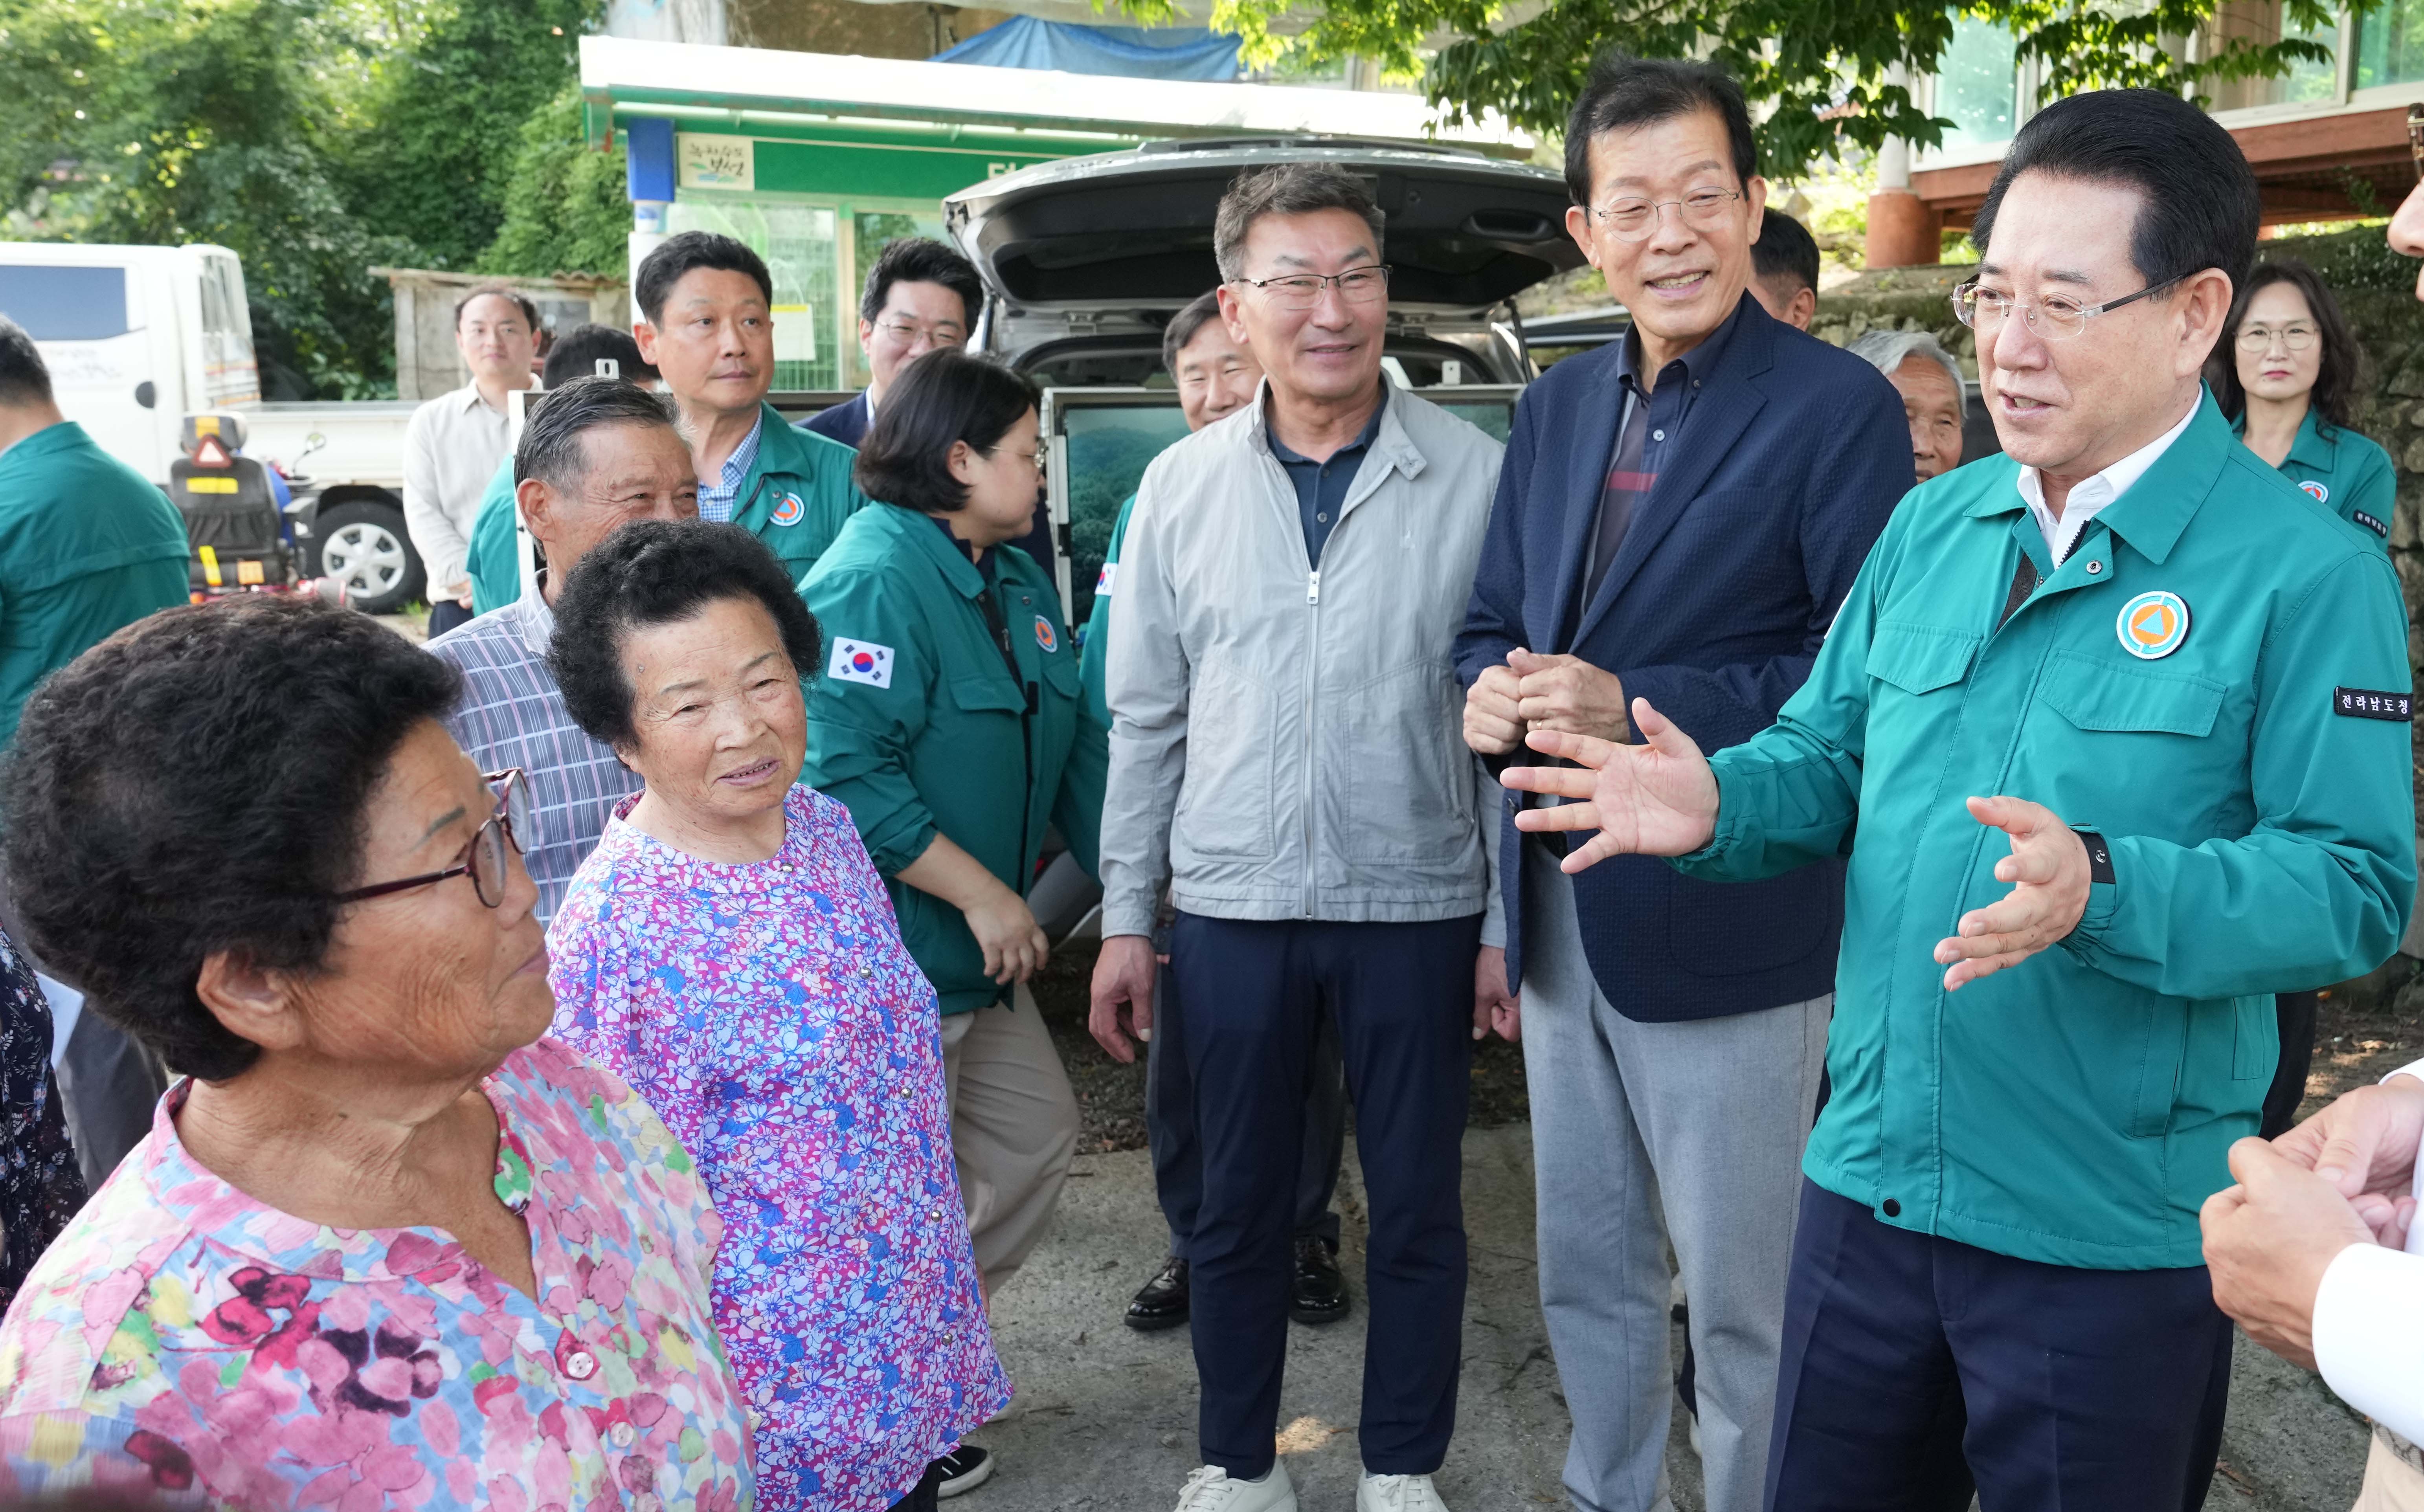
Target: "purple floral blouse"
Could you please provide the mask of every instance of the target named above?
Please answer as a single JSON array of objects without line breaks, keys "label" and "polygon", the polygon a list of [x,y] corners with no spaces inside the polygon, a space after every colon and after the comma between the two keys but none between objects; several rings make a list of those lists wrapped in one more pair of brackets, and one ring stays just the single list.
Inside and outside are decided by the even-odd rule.
[{"label": "purple floral blouse", "polygon": [[886,892],[843,805],[803,786],[789,793],[784,847],[767,863],[725,866],[694,860],[630,826],[627,799],[577,875],[548,932],[559,1035],[631,1080],[694,1154],[728,1228],[713,1267],[715,1317],[756,1416],[760,1504],[778,1511],[881,1512],[912,1491],[927,1465],[1007,1403],[1010,1390],[987,1329],[952,1159],[934,991],[903,947]]},{"label": "purple floral blouse", "polygon": [[437,1229],[336,1231],[270,1209],[212,1175],[184,1153],[173,1121],[189,1083],[169,1090],[150,1134],[39,1264],[0,1329],[0,1487],[24,1493],[95,1483],[242,1509],[494,1509],[498,1512],[738,1512],[753,1504],[746,1410],[712,1329],[705,1271],[722,1228],[685,1153],[629,1087],[550,1040],[512,1055],[486,1084],[501,1124],[496,1190],[526,1218],[541,1301],[507,1286]]}]

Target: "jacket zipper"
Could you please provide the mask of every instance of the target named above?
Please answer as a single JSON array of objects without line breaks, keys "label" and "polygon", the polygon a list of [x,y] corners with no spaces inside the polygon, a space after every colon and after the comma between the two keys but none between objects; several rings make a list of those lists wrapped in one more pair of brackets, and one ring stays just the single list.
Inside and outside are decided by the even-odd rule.
[{"label": "jacket zipper", "polygon": [[984,581],[979,597],[979,608],[1013,683],[1022,693],[1021,728],[1022,778],[1020,803],[1020,841],[1015,865],[1021,880],[1015,890],[1023,899],[1032,878],[1027,877],[1033,796],[1033,720],[1039,706],[1039,687],[1023,679],[1010,639],[1005,612],[995,597],[999,585],[998,577]]}]

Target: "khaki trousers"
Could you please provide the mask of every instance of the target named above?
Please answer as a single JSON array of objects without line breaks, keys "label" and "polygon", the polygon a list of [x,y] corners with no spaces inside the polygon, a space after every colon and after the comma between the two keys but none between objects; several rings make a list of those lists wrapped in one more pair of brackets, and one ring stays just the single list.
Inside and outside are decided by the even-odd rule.
[{"label": "khaki trousers", "polygon": [[1028,987],[1017,986],[1012,1003],[943,1017],[941,1030],[955,1165],[981,1278],[989,1298],[1012,1277],[1044,1236],[1067,1175],[1080,1132],[1079,1113],[1071,1085]]},{"label": "khaki trousers", "polygon": [[2363,1485],[2351,1512],[2424,1512],[2424,1473],[2395,1451],[2380,1429],[2372,1435]]}]

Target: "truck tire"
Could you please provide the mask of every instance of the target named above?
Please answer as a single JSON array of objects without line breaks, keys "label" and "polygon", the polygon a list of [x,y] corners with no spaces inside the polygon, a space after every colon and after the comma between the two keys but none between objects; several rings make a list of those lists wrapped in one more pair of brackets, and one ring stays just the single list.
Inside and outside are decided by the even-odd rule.
[{"label": "truck tire", "polygon": [[425,589],[423,566],[412,546],[400,509],[359,498],[320,512],[314,519],[309,566],[310,575],[340,581],[353,608],[375,614],[396,613],[423,596]]}]

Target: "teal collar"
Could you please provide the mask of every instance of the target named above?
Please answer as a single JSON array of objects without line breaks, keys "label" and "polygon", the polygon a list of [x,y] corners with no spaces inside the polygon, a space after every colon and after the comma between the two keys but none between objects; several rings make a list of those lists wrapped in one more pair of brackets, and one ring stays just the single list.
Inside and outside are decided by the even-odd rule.
[{"label": "teal collar", "polygon": [[2293,464],[2304,469],[2330,472],[2336,468],[2338,445],[2336,440],[2325,438],[2321,433],[2321,420],[2310,404],[2284,462],[2285,469]]},{"label": "teal collar", "polygon": [[63,421],[28,435],[0,453],[0,461],[44,456],[66,451],[90,447],[89,438],[77,422]]},{"label": "teal collar", "polygon": [[985,579],[954,536],[937,528],[920,512],[885,502],[870,503],[862,513],[871,517],[873,526],[895,542],[895,549],[914,552],[930,562],[957,594],[973,601],[985,592]]},{"label": "teal collar", "polygon": [[[2296,432],[2290,448],[2279,467],[2285,474],[2294,470],[2331,471],[2336,467],[2338,443],[2322,436],[2320,417],[2310,404]],[[2233,435],[2244,439],[2246,418],[2243,412],[2232,424]]]}]

